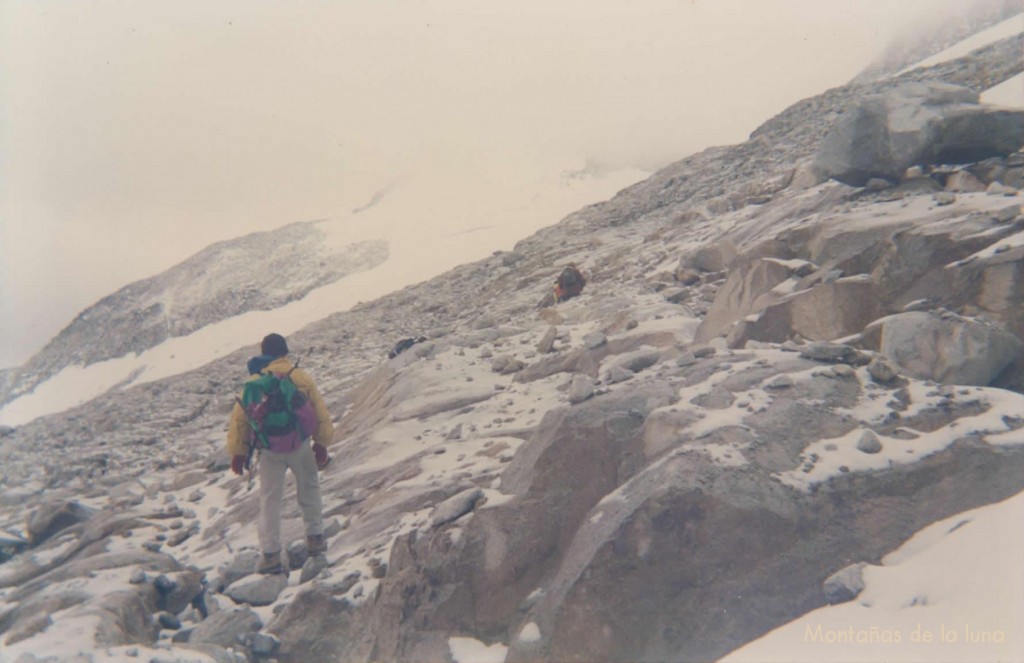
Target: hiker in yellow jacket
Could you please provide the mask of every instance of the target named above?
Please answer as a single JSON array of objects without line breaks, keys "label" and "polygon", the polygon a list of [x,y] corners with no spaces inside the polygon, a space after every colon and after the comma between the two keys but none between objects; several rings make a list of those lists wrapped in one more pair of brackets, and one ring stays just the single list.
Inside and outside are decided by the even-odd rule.
[{"label": "hiker in yellow jacket", "polygon": [[[313,445],[300,434],[294,449],[262,449],[259,462],[260,500],[259,539],[263,557],[260,567],[260,573],[284,573],[281,557],[280,514],[286,470],[291,469],[296,481],[298,501],[305,526],[310,557],[323,555],[326,549],[323,537],[322,508],[318,470],[328,465],[329,457],[326,446],[332,441],[334,430],[330,415],[312,377],[302,369],[294,367],[287,357],[289,351],[284,336],[270,333],[261,343],[262,355],[249,360],[250,379],[256,379],[262,373],[288,374],[297,389],[308,398],[315,416],[315,426],[311,426]],[[228,424],[227,449],[232,458],[232,471],[239,475],[243,474],[253,432],[246,413],[237,401]]]}]

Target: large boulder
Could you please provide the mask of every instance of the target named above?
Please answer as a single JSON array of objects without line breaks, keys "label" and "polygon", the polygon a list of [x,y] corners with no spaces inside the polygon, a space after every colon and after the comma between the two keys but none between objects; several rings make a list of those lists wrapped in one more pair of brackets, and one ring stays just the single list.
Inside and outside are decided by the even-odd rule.
[{"label": "large boulder", "polygon": [[208,643],[215,644],[225,647],[236,647],[239,643],[239,637],[256,632],[262,627],[262,620],[251,608],[239,607],[217,612],[206,619],[193,629],[189,638],[189,643]]},{"label": "large boulder", "polygon": [[54,502],[43,504],[30,514],[26,524],[26,528],[30,542],[33,546],[37,546],[62,530],[87,520],[93,515],[94,510],[87,507],[76,501],[70,500],[61,502]]},{"label": "large boulder", "polygon": [[734,243],[729,240],[724,240],[710,244],[704,245],[697,249],[692,254],[682,257],[681,262],[682,266],[705,272],[719,272],[729,268],[738,256],[738,251]]},{"label": "large boulder", "polygon": [[951,313],[910,312],[887,317],[881,323],[881,353],[899,365],[908,376],[950,384],[973,385],[989,385],[1007,367],[1024,354],[1024,343],[1010,332],[983,321],[955,315]]},{"label": "large boulder", "polygon": [[288,584],[288,578],[280,573],[272,575],[256,575],[243,578],[233,583],[224,590],[224,594],[228,596],[237,603],[243,603],[255,606],[265,606],[273,603]]},{"label": "large boulder", "polygon": [[978,94],[966,87],[936,82],[906,84],[884,94],[867,97],[848,109],[822,141],[813,165],[823,175],[853,186],[864,186],[871,177],[898,181],[907,168],[916,164],[967,163],[995,156],[1005,156],[1019,149],[1024,142],[1024,111],[978,105]]},{"label": "large boulder", "polygon": [[742,321],[727,337],[730,347],[742,347],[748,339],[769,342],[783,342],[797,335],[810,340],[831,340],[844,337],[858,332],[881,314],[879,288],[872,279],[859,276],[827,282],[793,294]]},{"label": "large boulder", "polygon": [[718,292],[713,303],[697,331],[694,339],[695,343],[703,343],[727,332],[736,321],[744,319],[753,312],[763,309],[767,302],[777,300],[771,294],[772,290],[790,278],[792,270],[785,262],[770,258],[754,260],[740,269],[734,270]]}]

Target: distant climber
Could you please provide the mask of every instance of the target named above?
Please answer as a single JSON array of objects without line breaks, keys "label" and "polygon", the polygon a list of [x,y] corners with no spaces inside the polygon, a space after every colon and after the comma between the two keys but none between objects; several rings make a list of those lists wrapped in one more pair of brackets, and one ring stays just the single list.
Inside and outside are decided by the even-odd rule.
[{"label": "distant climber", "polygon": [[556,280],[554,288],[554,293],[555,303],[559,303],[572,298],[580,294],[586,283],[586,281],[583,275],[573,262],[564,268]]},{"label": "distant climber", "polygon": [[406,350],[416,344],[421,343],[428,339],[424,336],[414,337],[416,338],[411,337],[402,339],[395,344],[391,350],[389,350],[388,355],[389,359],[393,359]]},{"label": "distant climber", "polygon": [[247,365],[250,376],[235,404],[228,425],[227,449],[232,458],[231,470],[239,476],[246,470],[259,475],[260,491],[259,542],[263,554],[259,572],[266,574],[286,573],[281,559],[280,515],[286,472],[290,468],[296,480],[297,497],[305,527],[310,559],[322,559],[326,549],[323,535],[322,508],[318,470],[326,467],[330,460],[327,449],[334,432],[329,412],[311,376],[288,360],[289,351],[285,338],[278,334],[269,334],[261,342],[261,355],[250,359]]},{"label": "distant climber", "polygon": [[538,304],[538,308],[550,307],[579,295],[586,284],[586,279],[575,263],[571,263],[560,272],[552,288]]}]

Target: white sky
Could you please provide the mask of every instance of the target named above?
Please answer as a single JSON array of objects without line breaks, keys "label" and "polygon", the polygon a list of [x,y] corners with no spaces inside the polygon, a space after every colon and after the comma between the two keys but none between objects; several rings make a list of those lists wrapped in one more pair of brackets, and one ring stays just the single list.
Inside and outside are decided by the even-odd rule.
[{"label": "white sky", "polygon": [[[521,0],[512,4],[464,0],[308,2],[281,3],[250,0],[151,2],[116,0],[77,2],[0,0],[0,347],[0,367],[23,362],[88,304],[128,283],[164,270],[214,241],[295,221],[339,216],[366,202],[372,193],[407,173],[439,168],[464,174],[459,186],[434,192],[450,202],[479,177],[502,180],[498,155],[510,153],[506,168],[557,169],[586,157],[617,167],[662,164],[708,146],[740,142],[759,124],[794,101],[846,82],[870,61],[894,31],[951,0],[644,0]],[[491,165],[481,173],[479,155]]]}]

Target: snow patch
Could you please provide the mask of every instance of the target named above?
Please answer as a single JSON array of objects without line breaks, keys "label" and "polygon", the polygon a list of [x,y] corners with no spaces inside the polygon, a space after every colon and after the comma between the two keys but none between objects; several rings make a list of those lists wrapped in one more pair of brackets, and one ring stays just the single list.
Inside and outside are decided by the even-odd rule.
[{"label": "snow patch", "polygon": [[489,646],[482,642],[473,638],[463,637],[453,637],[448,640],[450,653],[456,663],[504,663],[508,651],[508,647],[499,643]]},{"label": "snow patch", "polygon": [[1024,634],[1018,626],[1024,622],[1024,534],[1024,492],[1002,502],[958,514],[923,529],[882,560],[882,566],[867,566],[864,572],[865,588],[856,601],[814,610],[719,659],[724,663],[772,661],[842,662],[953,661],[963,662],[1024,661]]}]

